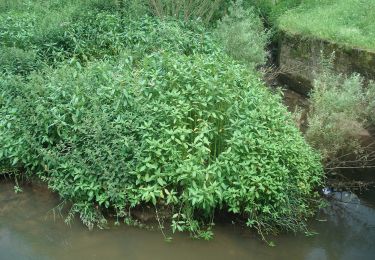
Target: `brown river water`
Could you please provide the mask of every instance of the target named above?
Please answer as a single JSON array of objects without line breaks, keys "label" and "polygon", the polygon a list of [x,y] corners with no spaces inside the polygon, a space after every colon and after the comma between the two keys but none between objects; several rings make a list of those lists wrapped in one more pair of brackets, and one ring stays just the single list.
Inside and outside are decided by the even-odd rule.
[{"label": "brown river water", "polygon": [[82,260],[91,259],[160,259],[164,260],[175,259],[213,259],[217,260],[226,259],[358,259],[375,259],[375,191],[368,191],[358,196],[345,192],[335,194],[328,207],[320,212],[309,223],[310,230],[319,234],[308,237],[303,234],[285,234],[271,240],[275,241],[276,247],[269,247],[263,242],[251,231],[232,224],[218,225],[214,228],[214,239],[210,241],[196,240],[191,239],[187,234],[174,234],[172,242],[165,242],[160,231],[151,231],[122,225],[105,230],[88,231],[77,219],[70,226],[64,223],[64,219],[58,216],[54,217],[51,211],[59,202],[58,197],[44,188],[32,186],[23,187],[23,192],[16,194],[11,183],[0,180],[0,260],[17,259],[78,259]]}]

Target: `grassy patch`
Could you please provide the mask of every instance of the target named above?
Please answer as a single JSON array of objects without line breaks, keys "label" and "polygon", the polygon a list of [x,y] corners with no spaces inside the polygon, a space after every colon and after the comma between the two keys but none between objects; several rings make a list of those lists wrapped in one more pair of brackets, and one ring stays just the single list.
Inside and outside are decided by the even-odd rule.
[{"label": "grassy patch", "polygon": [[371,0],[310,0],[296,8],[288,11],[279,18],[279,27],[283,30],[293,34],[300,34],[329,40],[341,44],[348,45],[359,48],[370,50],[375,50],[375,1]]}]

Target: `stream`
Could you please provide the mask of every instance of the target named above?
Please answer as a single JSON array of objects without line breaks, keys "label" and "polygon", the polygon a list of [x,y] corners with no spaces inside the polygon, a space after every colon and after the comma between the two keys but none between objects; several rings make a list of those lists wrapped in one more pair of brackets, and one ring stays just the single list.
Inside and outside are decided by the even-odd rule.
[{"label": "stream", "polygon": [[90,231],[81,224],[79,220],[75,220],[70,226],[64,223],[64,219],[51,211],[59,202],[59,198],[53,193],[42,187],[28,185],[23,188],[23,192],[15,194],[12,183],[0,181],[0,260],[17,259],[117,259],[216,259],[310,259],[375,259],[375,191],[371,190],[364,192],[358,196],[347,192],[333,193],[328,207],[318,213],[309,223],[310,230],[319,233],[313,236],[306,236],[302,234],[284,234],[272,239],[276,245],[275,247],[266,246],[253,231],[231,224],[218,224],[214,229],[214,239],[210,241],[196,240],[192,239],[186,234],[174,234],[172,242],[165,242],[160,231],[152,231],[127,226],[123,224],[117,227],[113,226],[107,230],[96,230]]}]

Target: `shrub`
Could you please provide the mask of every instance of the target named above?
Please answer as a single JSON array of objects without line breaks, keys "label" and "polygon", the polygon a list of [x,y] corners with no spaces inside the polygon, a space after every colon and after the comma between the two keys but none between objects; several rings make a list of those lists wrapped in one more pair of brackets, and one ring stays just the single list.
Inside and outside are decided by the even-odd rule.
[{"label": "shrub", "polygon": [[248,65],[252,68],[265,63],[267,54],[265,49],[270,35],[266,32],[260,19],[251,8],[246,10],[242,8],[242,0],[238,0],[230,6],[228,15],[224,16],[218,24],[217,31],[217,36],[221,41],[226,52],[235,59]]},{"label": "shrub", "polygon": [[186,21],[200,19],[208,23],[214,16],[216,12],[220,9],[220,5],[225,1],[221,0],[149,0],[149,5],[152,11],[156,16],[160,18],[167,17],[174,17]]},{"label": "shrub", "polygon": [[[55,12],[65,12],[66,16],[60,14],[48,16],[50,18],[42,18],[41,14],[28,13],[16,14],[12,12],[0,15],[0,45],[7,47],[13,47],[25,50],[33,50],[41,60],[50,64],[73,58],[83,63],[94,59],[117,55],[126,49],[132,50],[135,58],[141,58],[145,53],[149,53],[160,49],[178,51],[187,54],[197,52],[211,52],[218,48],[215,42],[207,31],[202,22],[198,21],[185,22],[166,19],[162,21],[152,16],[143,16],[136,19],[123,17],[120,12],[91,10],[83,14],[82,6],[72,6],[63,10],[56,8]],[[108,9],[99,6],[97,10]]]},{"label": "shrub", "polygon": [[76,24],[71,34],[70,38],[75,39],[79,39],[75,45],[74,54],[84,60],[116,55],[120,53],[125,49],[131,50],[135,59],[141,58],[146,54],[156,51],[175,51],[180,53],[189,54],[197,52],[208,53],[218,49],[216,42],[213,40],[210,33],[206,31],[202,23],[198,21],[194,22],[188,22],[169,20],[162,21],[153,17],[146,16],[136,19],[123,19],[117,15],[105,13],[89,16]]},{"label": "shrub", "polygon": [[[24,63],[29,64],[24,56],[34,57],[47,65],[39,69],[21,69],[13,64],[8,67],[13,71],[0,74],[0,169],[17,169],[28,175],[43,180],[65,200],[73,202],[68,220],[76,213],[89,228],[105,223],[103,212],[112,211],[116,216],[129,218],[133,208],[146,205],[169,211],[173,230],[188,231],[196,236],[207,237],[210,233],[202,232],[202,227],[211,223],[215,211],[230,212],[247,219],[247,225],[256,227],[260,232],[275,230],[299,230],[304,227],[305,218],[313,212],[311,201],[316,186],[320,184],[322,172],[319,157],[305,142],[293,123],[290,115],[280,103],[280,98],[271,94],[249,68],[238,63],[224,53],[213,36],[200,20],[188,21],[166,19],[161,20],[147,15],[133,19],[120,10],[128,1],[104,1],[92,0],[65,6],[63,1],[16,2],[19,9],[0,14],[0,48],[16,50]],[[247,41],[256,39],[254,32],[260,32],[260,25],[256,19],[249,28],[246,24],[252,16],[231,8],[231,15],[223,20],[219,28],[223,30],[242,28],[242,45],[233,47],[254,47]],[[264,60],[263,53],[241,60],[252,67]],[[234,57],[244,49],[227,49]],[[246,28],[253,30],[248,37],[243,34]],[[57,15],[46,18],[41,15],[46,12]],[[82,14],[85,7],[91,8]]]},{"label": "shrub", "polygon": [[[68,38],[68,32],[71,27],[72,15],[78,7],[75,5],[67,3],[65,7],[58,6],[56,2],[63,4],[59,1],[52,1],[44,2],[46,6],[37,0],[36,3],[27,2],[23,3],[24,7],[19,10],[10,10],[7,12],[0,13],[0,45],[6,47],[13,47],[21,49],[27,52],[31,50],[35,52],[43,60],[51,63],[58,60],[62,60],[72,50],[74,50],[74,40]],[[51,2],[55,2],[57,6],[53,6]]]},{"label": "shrub", "polygon": [[74,202],[73,211],[79,212],[84,223],[91,227],[96,223],[100,224],[102,218],[95,206],[114,209],[118,216],[124,216],[126,209],[148,203],[169,208],[172,212],[174,229],[187,230],[196,235],[202,225],[209,222],[216,208],[248,217],[248,225],[258,227],[265,232],[274,229],[296,230],[302,227],[305,217],[311,213],[310,200],[315,187],[319,185],[322,172],[318,156],[307,146],[284,107],[280,106],[280,98],[273,96],[256,77],[249,74],[248,70],[220,54],[193,54],[189,56],[172,53],[156,53],[144,58],[137,67],[132,67],[130,58],[89,64],[86,68],[71,65],[39,74],[31,74],[26,83],[15,77],[2,76],[0,112],[0,163],[5,166],[22,167],[31,175],[35,175],[44,180],[63,198]]},{"label": "shrub", "polygon": [[14,73],[24,75],[28,74],[31,71],[37,69],[41,66],[41,63],[37,56],[36,52],[32,50],[28,51],[23,50],[15,47],[0,47],[0,64],[1,72],[8,73]]},{"label": "shrub", "polygon": [[374,87],[366,87],[362,77],[357,74],[347,76],[333,72],[331,62],[328,63],[324,62],[322,71],[317,74],[311,94],[311,101],[310,110],[308,116],[308,129],[306,133],[306,137],[309,143],[321,152],[325,160],[335,160],[343,154],[354,153],[359,153],[362,151],[360,134],[368,124],[369,120],[372,116],[373,112],[373,105]]}]

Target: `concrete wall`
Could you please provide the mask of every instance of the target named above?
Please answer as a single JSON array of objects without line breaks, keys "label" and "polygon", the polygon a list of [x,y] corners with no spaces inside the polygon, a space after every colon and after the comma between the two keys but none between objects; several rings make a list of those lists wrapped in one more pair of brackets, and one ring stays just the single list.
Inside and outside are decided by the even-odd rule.
[{"label": "concrete wall", "polygon": [[302,94],[307,95],[312,86],[314,70],[318,69],[318,63],[322,53],[328,58],[335,51],[335,57],[334,68],[338,73],[350,74],[354,72],[360,73],[366,79],[371,80],[375,80],[375,51],[372,52],[356,48],[352,48],[340,45],[323,40],[308,38],[297,35],[293,35],[286,33],[282,33],[279,43],[278,61],[282,74],[280,78],[283,82],[288,84],[294,90]]}]

